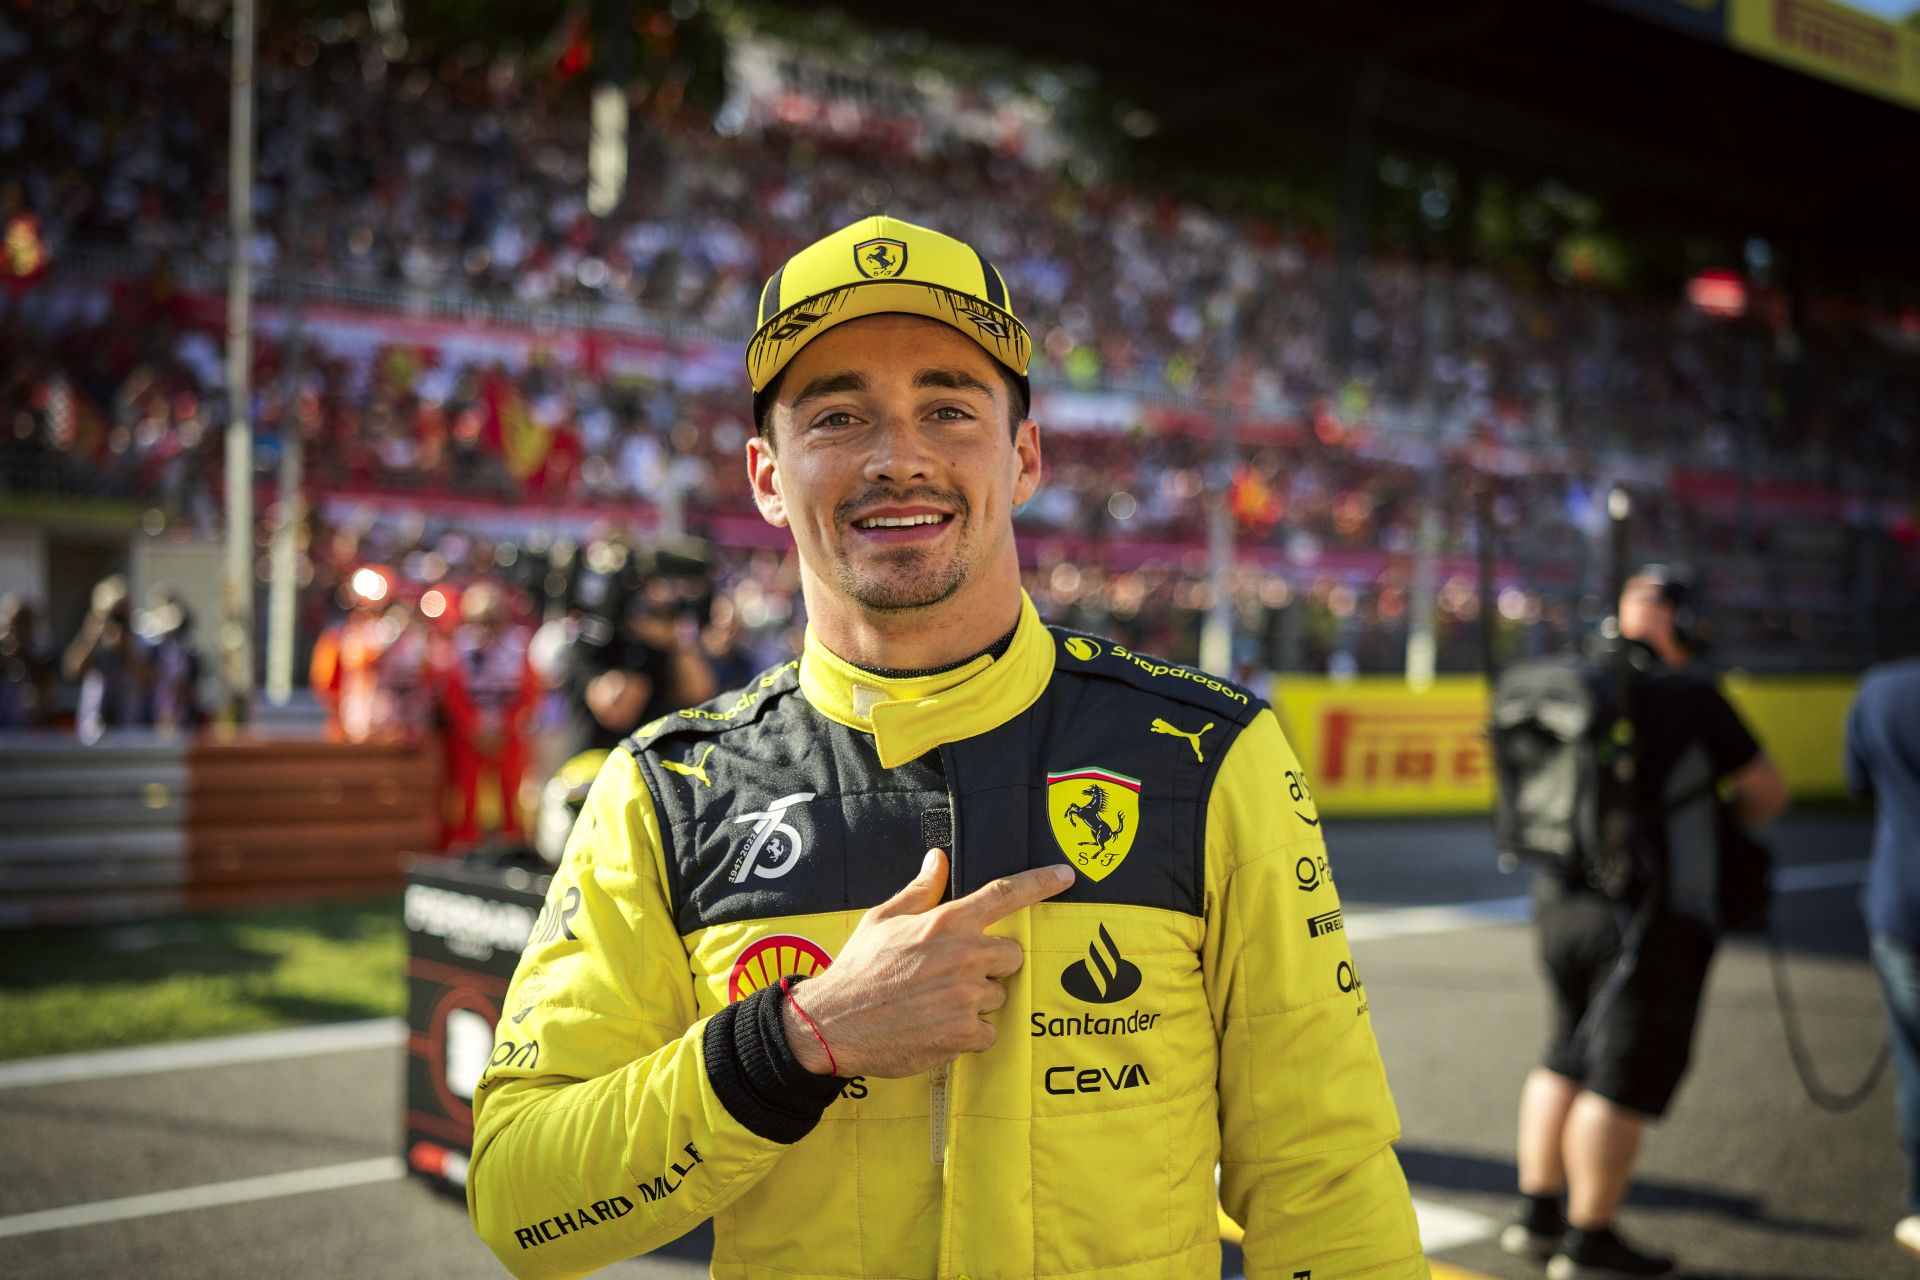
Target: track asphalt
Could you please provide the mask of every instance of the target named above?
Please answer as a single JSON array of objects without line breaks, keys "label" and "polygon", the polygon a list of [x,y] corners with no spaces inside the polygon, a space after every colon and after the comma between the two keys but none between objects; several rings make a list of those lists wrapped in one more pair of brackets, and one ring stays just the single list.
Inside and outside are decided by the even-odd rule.
[{"label": "track asphalt", "polygon": [[[0,1064],[0,1272],[15,1278],[470,1277],[504,1274],[469,1232],[462,1203],[404,1175],[400,1160],[401,1028],[376,1022],[182,1046]],[[1332,822],[1329,839],[1355,953],[1403,1120],[1401,1151],[1437,1275],[1533,1280],[1541,1268],[1501,1254],[1493,1239],[1513,1202],[1516,1094],[1545,1037],[1546,1004],[1524,915],[1525,876],[1504,877],[1492,865],[1484,821]],[[1694,1280],[1920,1280],[1920,1267],[1890,1242],[1902,1195],[1889,1078],[1854,1112],[1833,1116],[1809,1103],[1790,1063],[1764,940],[1724,942],[1711,979],[1691,1074],[1666,1122],[1651,1134],[1622,1225],[1636,1241],[1675,1252]],[[1782,865],[1775,928],[1810,1049],[1831,1088],[1851,1087],[1884,1039],[1884,1017],[1855,900],[1869,828],[1863,815],[1843,811],[1789,816],[1770,836]],[[606,1271],[610,1277],[680,1278],[705,1275],[706,1231]],[[1238,1274],[1238,1254],[1229,1243],[1225,1275]]]}]

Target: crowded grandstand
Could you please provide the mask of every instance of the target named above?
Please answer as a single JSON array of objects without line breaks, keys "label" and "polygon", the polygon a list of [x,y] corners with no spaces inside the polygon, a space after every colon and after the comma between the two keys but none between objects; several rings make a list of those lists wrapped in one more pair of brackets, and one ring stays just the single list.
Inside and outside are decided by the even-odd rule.
[{"label": "crowded grandstand", "polygon": [[[637,38],[660,73],[636,91],[625,197],[604,217],[586,208],[588,118],[578,30],[542,44],[409,51],[358,12],[317,22],[275,16],[261,29],[254,237],[244,249],[258,280],[253,422],[265,519],[278,518],[268,484],[285,441],[302,445],[310,522],[298,556],[301,655],[354,601],[352,574],[371,564],[420,592],[497,581],[529,625],[562,610],[570,560],[610,531],[637,544],[693,539],[754,663],[791,653],[801,616],[783,537],[760,522],[739,479],[751,414],[736,373],[760,282],[816,229],[877,211],[935,221],[983,246],[1026,291],[1048,484],[1019,515],[1030,588],[1043,613],[1191,661],[1218,581],[1208,573],[1204,495],[1224,490],[1234,525],[1235,671],[1400,671],[1418,560],[1432,557],[1440,671],[1565,645],[1599,617],[1607,489],[1633,493],[1640,544],[1690,557],[1715,584],[1717,657],[1761,670],[1849,665],[1868,658],[1917,580],[1913,488],[1920,465],[1920,312],[1875,313],[1837,297],[1787,301],[1766,286],[1769,246],[1750,240],[1744,272],[1710,276],[1740,304],[1597,282],[1591,250],[1559,251],[1530,271],[1381,244],[1360,261],[1351,298],[1327,227],[1215,207],[1057,158],[1046,102],[1022,90],[981,91],[948,116],[907,96],[849,107],[804,75],[812,55],[689,4],[640,12]],[[212,538],[221,526],[226,182],[206,143],[225,129],[227,43],[218,6],[100,3],[13,7],[0,20],[0,218],[8,227],[10,280],[0,298],[0,483],[11,500],[121,504],[168,538]],[[703,105],[675,44],[693,29],[737,35],[726,93]],[[61,646],[79,617],[81,584],[46,606]],[[771,46],[789,80],[755,81]]]}]

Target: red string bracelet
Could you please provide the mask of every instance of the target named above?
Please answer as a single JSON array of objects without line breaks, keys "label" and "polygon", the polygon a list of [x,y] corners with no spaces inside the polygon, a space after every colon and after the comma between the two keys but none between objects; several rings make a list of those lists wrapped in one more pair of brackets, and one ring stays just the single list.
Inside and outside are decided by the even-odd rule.
[{"label": "red string bracelet", "polygon": [[837,1077],[839,1074],[836,1062],[831,1050],[817,1026],[793,996],[793,989],[796,984],[793,976],[784,976],[780,981],[780,988],[788,1002],[813,1033],[828,1058],[831,1074]]}]

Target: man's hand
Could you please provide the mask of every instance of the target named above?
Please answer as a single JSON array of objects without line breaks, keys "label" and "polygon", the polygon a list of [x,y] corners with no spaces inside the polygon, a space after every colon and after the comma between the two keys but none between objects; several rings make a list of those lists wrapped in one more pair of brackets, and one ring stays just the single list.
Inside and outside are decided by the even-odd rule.
[{"label": "man's hand", "polygon": [[[1064,864],[1027,870],[992,882],[964,898],[940,905],[946,885],[948,860],[943,850],[930,850],[919,874],[896,895],[866,912],[830,968],[796,988],[796,997],[830,1047],[839,1075],[893,1078],[915,1075],[994,1045],[998,1031],[985,1019],[1007,1000],[1001,980],[1019,971],[1025,955],[1017,941],[986,935],[986,927],[1014,912],[1056,895],[1074,882],[1074,871]],[[788,1039],[803,1067],[819,1075],[830,1071],[826,1052],[789,1002],[782,1015]]]},{"label": "man's hand", "polygon": [[615,669],[600,673],[589,682],[585,691],[585,704],[597,722],[611,731],[625,733],[635,726],[651,694],[652,682],[645,674]]},{"label": "man's hand", "polygon": [[1744,828],[1755,829],[1768,823],[1785,812],[1789,804],[1788,788],[1781,774],[1766,756],[1760,755],[1734,774],[1736,817]]}]

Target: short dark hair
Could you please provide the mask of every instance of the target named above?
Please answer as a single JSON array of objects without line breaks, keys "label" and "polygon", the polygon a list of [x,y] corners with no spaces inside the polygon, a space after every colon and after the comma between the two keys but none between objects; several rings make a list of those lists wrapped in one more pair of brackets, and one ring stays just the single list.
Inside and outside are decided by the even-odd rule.
[{"label": "short dark hair", "polygon": [[1694,575],[1689,566],[1655,562],[1642,565],[1629,576],[1629,581],[1642,581],[1655,588],[1662,602],[1678,610],[1696,609],[1698,602],[1698,590]]},{"label": "short dark hair", "polygon": [[[994,359],[993,364],[1008,394],[1010,433],[1017,436],[1019,425],[1029,414],[1031,407],[1030,381]],[[762,390],[754,395],[752,403],[753,416],[757,434],[772,447],[773,441],[770,423],[770,412],[786,373],[784,367]]]}]

